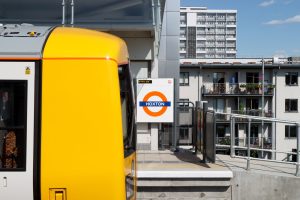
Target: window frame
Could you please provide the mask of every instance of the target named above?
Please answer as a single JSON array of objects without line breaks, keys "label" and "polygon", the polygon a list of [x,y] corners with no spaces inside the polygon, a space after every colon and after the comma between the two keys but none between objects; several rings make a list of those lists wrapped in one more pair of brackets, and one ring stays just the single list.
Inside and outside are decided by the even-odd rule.
[{"label": "window frame", "polygon": [[[298,72],[286,72],[285,75],[285,82],[286,86],[298,86]],[[292,83],[293,78],[291,77],[296,76],[296,84],[292,84],[291,81]],[[288,77],[288,81],[287,79]]]},{"label": "window frame", "polygon": [[[22,157],[21,161],[16,160],[15,161],[18,166],[22,161],[22,163],[21,167],[11,168],[5,168],[1,165],[3,165],[3,160],[2,162],[4,152],[2,152],[2,156],[0,157],[1,161],[0,173],[2,171],[7,171],[11,172],[18,171],[26,171],[27,159],[27,140],[28,132],[27,134],[28,112],[28,80],[0,80],[0,85],[3,83],[14,84],[13,86],[17,84],[22,84],[24,88],[23,89],[23,101],[24,101],[22,105],[21,104],[18,106],[23,106],[23,125],[15,124],[9,124],[5,127],[0,127],[1,132],[2,131],[7,131],[6,135],[12,131],[13,131],[15,135],[15,137],[20,134],[19,132],[23,133],[22,137],[18,136],[18,138],[22,138],[17,140],[19,141],[23,141],[23,144],[18,143],[16,138],[17,157]],[[11,112],[16,112],[15,105],[15,100],[13,100],[13,101],[10,106]],[[3,150],[4,148],[5,142],[3,139]],[[10,90],[12,90],[12,85],[10,85]],[[11,113],[12,116],[16,113]],[[10,97],[15,99],[15,95],[14,97]],[[22,148],[19,147],[21,146]]]},{"label": "window frame", "polygon": [[[180,127],[179,132],[179,140],[189,140],[189,127],[183,126],[184,127]],[[183,136],[184,135],[184,137],[180,137]],[[186,136],[188,137],[185,137]]]},{"label": "window frame", "polygon": [[[292,112],[297,113],[298,111],[298,103],[298,99],[285,99],[285,112],[294,113]],[[291,107],[292,101],[296,101],[297,105],[296,103],[296,107],[297,109],[295,110],[291,110]],[[288,106],[287,105],[288,102]],[[288,109],[286,108],[288,107]]]},{"label": "window frame", "polygon": [[189,102],[190,102],[188,98],[181,98],[183,99],[179,99],[178,108],[179,106],[179,111],[184,112],[189,112]]},{"label": "window frame", "polygon": [[[180,76],[179,80],[180,86],[189,86],[189,72],[180,72]],[[182,76],[183,74],[183,78]]]},{"label": "window frame", "polygon": [[[126,115],[127,119],[127,134],[126,138],[123,138],[124,157],[127,157],[136,151],[136,130],[135,121],[134,98],[132,82],[131,75],[128,64],[124,65],[119,65],[118,68],[118,75],[120,83],[120,103],[122,104],[122,97],[124,94],[127,99]],[[121,84],[124,77],[124,81],[126,89],[125,91],[122,91],[122,87]],[[120,68],[122,69],[124,73],[120,75]]]},{"label": "window frame", "polygon": [[[297,137],[297,126],[295,125],[285,125],[285,139],[296,139]],[[295,128],[295,136],[291,136],[291,128]]]},{"label": "window frame", "polygon": [[[258,85],[259,81],[259,72],[246,72],[246,84],[257,83]],[[247,81],[249,80],[251,79],[251,81]]]}]

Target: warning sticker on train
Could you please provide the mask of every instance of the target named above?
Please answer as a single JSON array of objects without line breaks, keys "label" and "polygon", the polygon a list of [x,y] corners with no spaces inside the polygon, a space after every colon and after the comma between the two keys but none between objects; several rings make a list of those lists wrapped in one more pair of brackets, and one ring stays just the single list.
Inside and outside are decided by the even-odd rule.
[{"label": "warning sticker on train", "polygon": [[174,83],[173,79],[138,79],[137,82],[137,122],[149,122],[158,123],[162,122],[167,123],[165,122],[171,123],[173,122],[174,104]]}]

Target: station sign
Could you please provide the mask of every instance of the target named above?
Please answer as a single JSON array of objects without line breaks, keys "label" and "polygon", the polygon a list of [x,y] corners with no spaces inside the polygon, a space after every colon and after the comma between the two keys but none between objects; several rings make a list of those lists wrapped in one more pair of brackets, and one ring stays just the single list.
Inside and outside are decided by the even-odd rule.
[{"label": "station sign", "polygon": [[174,113],[174,79],[160,78],[162,79],[137,79],[137,122],[154,123],[173,123]]}]

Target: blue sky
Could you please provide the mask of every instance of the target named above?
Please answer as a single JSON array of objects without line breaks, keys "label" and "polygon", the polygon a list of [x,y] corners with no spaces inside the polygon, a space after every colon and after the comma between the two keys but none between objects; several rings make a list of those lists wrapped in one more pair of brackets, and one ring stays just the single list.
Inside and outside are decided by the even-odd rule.
[{"label": "blue sky", "polygon": [[181,0],[181,6],[192,6],[203,6],[209,9],[236,9],[238,13],[237,20],[237,53],[238,57],[268,57],[277,55],[278,56],[300,56],[300,0]]}]

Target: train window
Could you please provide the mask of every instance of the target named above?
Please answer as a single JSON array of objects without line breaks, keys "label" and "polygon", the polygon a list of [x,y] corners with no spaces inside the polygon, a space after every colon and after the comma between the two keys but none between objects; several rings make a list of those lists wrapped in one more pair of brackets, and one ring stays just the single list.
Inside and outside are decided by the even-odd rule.
[{"label": "train window", "polygon": [[27,85],[27,81],[0,81],[0,171],[19,170],[25,170],[25,166],[26,162],[25,158],[26,156],[26,110],[27,100],[26,95]]},{"label": "train window", "polygon": [[122,120],[123,134],[124,148],[124,152],[125,156],[129,154],[135,150],[135,140],[134,111],[133,96],[131,80],[128,65],[123,65],[119,67],[120,92],[121,98]]}]

